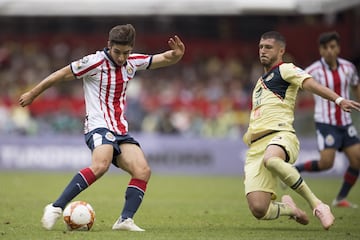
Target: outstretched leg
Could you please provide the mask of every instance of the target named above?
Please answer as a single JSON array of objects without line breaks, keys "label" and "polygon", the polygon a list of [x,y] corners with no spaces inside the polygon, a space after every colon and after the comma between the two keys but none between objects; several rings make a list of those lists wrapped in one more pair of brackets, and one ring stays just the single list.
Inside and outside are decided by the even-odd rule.
[{"label": "outstretched leg", "polygon": [[[331,212],[329,207],[318,199],[311,190],[300,175],[298,171],[290,164],[284,161],[282,158],[274,156],[274,155],[264,159],[264,164],[267,169],[279,177],[284,183],[290,187],[305,199],[309,204],[313,210],[314,216],[318,217],[324,229],[329,229],[334,221],[334,217]],[[275,153],[283,152],[282,148],[276,145],[269,145],[267,151]]]}]

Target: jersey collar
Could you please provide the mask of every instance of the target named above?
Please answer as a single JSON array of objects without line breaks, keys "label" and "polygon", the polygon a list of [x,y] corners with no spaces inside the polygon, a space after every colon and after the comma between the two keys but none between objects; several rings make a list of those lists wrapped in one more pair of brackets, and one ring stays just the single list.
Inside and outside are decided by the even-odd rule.
[{"label": "jersey collar", "polygon": [[[107,47],[106,46],[103,50],[103,51],[106,56],[115,67],[122,67],[118,65],[117,65],[109,53],[109,48]],[[127,61],[126,61],[123,66],[126,66],[127,65]]]},{"label": "jersey collar", "polygon": [[[329,66],[323,57],[320,59],[322,65],[326,67],[327,69],[332,70],[330,66],[330,64]],[[336,67],[337,69],[340,65],[338,59],[336,59],[337,67]]]}]

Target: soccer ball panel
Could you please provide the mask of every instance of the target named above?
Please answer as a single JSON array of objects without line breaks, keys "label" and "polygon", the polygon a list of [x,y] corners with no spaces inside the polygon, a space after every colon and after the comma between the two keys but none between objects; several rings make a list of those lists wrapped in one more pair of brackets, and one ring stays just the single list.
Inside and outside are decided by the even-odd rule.
[{"label": "soccer ball panel", "polygon": [[68,230],[81,230],[85,231],[90,230],[94,223],[95,219],[95,212],[89,203],[88,203],[84,201],[76,201],[69,204],[68,204],[66,208],[64,209],[63,216],[64,221],[67,226]]}]

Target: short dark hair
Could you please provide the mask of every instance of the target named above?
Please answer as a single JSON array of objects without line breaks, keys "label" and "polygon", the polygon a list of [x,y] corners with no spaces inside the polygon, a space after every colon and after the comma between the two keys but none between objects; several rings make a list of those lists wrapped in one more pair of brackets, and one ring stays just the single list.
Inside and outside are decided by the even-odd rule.
[{"label": "short dark hair", "polygon": [[335,40],[339,45],[340,41],[340,35],[335,31],[331,31],[333,32],[327,32],[320,34],[319,39],[319,45],[325,45],[331,41]]},{"label": "short dark hair", "polygon": [[123,45],[134,46],[135,39],[136,33],[135,28],[130,24],[126,24],[124,25],[118,25],[112,28],[109,33],[109,39],[110,45],[118,44]]},{"label": "short dark hair", "polygon": [[286,45],[286,40],[284,36],[283,35],[276,31],[270,31],[263,33],[261,37],[261,39],[274,39],[279,42],[285,47]]}]

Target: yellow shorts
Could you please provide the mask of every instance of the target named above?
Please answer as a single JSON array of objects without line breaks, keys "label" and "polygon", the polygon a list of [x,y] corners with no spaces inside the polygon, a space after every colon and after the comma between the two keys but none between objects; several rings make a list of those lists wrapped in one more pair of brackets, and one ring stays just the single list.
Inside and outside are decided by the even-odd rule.
[{"label": "yellow shorts", "polygon": [[282,147],[286,152],[288,157],[287,160],[290,164],[294,163],[298,157],[299,151],[299,142],[297,137],[294,133],[286,131],[280,131],[267,136],[260,139],[250,145],[246,155],[245,167],[244,168],[245,174],[245,178],[244,182],[245,186],[245,194],[256,191],[268,192],[272,194],[272,199],[276,199],[276,190],[278,185],[278,181],[277,176],[273,174],[269,170],[264,167],[263,161],[264,153],[268,145],[277,145]]}]

